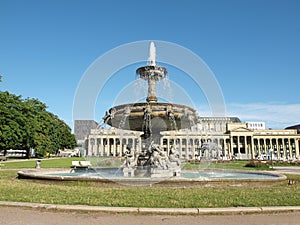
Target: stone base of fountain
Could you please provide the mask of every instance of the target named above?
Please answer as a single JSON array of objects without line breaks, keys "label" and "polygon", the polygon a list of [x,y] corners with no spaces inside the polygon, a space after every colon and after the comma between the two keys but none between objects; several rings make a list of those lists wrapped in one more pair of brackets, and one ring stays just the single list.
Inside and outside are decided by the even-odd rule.
[{"label": "stone base of fountain", "polygon": [[180,177],[181,172],[181,168],[177,166],[176,167],[164,169],[160,168],[150,168],[146,169],[134,168],[123,168],[123,176],[126,177],[140,177],[159,178],[178,177]]},{"label": "stone base of fountain", "polygon": [[161,150],[160,146],[152,142],[149,147],[147,151],[143,153],[139,153],[129,148],[126,153],[126,157],[125,161],[122,166],[123,172],[124,177],[142,177],[159,178],[163,178],[180,176],[181,170],[181,164],[178,153],[175,149],[171,148],[168,156]]},{"label": "stone base of fountain", "polygon": [[151,178],[155,178],[172,177],[179,177],[181,172],[181,168],[179,167],[180,168],[175,167],[177,168],[169,168],[166,170],[161,169],[157,168],[152,168],[150,172],[150,176]]},{"label": "stone base of fountain", "polygon": [[135,175],[135,169],[133,168],[124,168],[123,171],[123,176],[126,177],[134,177]]}]

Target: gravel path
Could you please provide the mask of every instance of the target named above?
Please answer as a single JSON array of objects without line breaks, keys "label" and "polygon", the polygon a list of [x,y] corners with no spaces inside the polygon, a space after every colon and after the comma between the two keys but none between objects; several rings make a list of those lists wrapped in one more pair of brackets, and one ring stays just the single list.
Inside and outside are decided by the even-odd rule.
[{"label": "gravel path", "polygon": [[124,214],[100,213],[95,212],[91,213],[83,212],[66,212],[46,210],[28,208],[0,206],[0,225],[61,225],[59,224],[67,225],[115,225],[119,224],[126,225],[147,225],[152,224],[161,225],[178,225],[187,224],[191,225],[195,224],[208,225],[267,225],[300,225],[300,212],[265,214],[235,215],[205,215],[192,216],[180,215],[176,216],[166,215],[146,215]]}]

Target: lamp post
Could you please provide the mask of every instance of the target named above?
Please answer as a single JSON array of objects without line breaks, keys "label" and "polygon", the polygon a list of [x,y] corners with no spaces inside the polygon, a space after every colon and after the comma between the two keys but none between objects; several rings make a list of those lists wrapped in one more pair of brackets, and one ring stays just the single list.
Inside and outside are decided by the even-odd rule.
[{"label": "lamp post", "polygon": [[271,158],[271,167],[273,170],[273,149],[271,149],[273,148],[269,149],[269,153]]}]

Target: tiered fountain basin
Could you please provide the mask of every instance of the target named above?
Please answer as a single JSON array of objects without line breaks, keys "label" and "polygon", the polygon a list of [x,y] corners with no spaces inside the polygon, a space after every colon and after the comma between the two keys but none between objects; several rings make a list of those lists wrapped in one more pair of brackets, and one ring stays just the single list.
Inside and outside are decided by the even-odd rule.
[{"label": "tiered fountain basin", "polygon": [[[179,104],[175,104],[158,102],[142,102],[138,103],[119,105],[114,107],[109,110],[109,118],[107,122],[110,126],[127,130],[144,131],[144,121],[145,111],[149,110],[151,117],[151,127],[159,132],[164,131],[176,130],[190,128],[192,124],[196,124],[199,118],[196,111],[191,107]],[[171,121],[173,117],[176,121]],[[174,124],[177,128],[175,130]]]}]

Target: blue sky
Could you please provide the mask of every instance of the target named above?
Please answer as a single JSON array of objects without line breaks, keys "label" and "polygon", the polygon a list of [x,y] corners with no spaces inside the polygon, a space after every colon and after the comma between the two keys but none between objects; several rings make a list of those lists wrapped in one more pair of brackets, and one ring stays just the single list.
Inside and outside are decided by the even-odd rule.
[{"label": "blue sky", "polygon": [[[114,48],[127,43],[143,40],[160,40],[175,43],[189,49],[199,56],[212,70],[221,87],[226,104],[227,116],[239,116],[244,121],[265,121],[268,128],[283,128],[300,122],[300,98],[298,93],[300,80],[300,1],[263,0],[191,1],[176,0],[128,1],[59,0],[44,1],[0,0],[0,72],[3,81],[0,85],[0,91],[9,91],[27,98],[37,98],[48,105],[48,110],[59,116],[73,127],[72,116],[73,100],[78,85],[87,68],[99,57]],[[128,83],[135,79],[135,64],[115,75],[101,92],[97,103],[95,120],[99,121],[105,112],[114,102],[113,96]],[[182,75],[180,71],[170,68],[171,73],[169,79],[178,83],[192,96],[200,115],[211,115],[202,94],[193,92],[193,82]]]}]

